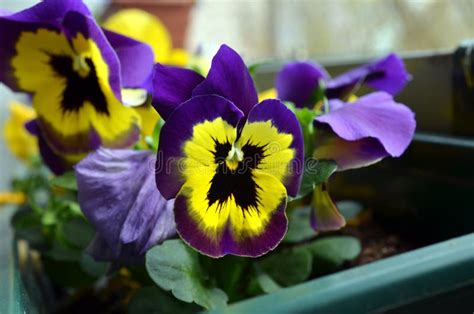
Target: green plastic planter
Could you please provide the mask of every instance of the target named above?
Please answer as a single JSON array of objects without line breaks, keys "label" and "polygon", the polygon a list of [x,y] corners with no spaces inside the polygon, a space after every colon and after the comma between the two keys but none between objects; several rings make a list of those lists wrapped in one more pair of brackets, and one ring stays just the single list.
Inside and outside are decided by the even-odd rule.
[{"label": "green plastic planter", "polygon": [[474,234],[470,234],[410,252],[330,275],[296,286],[280,290],[271,294],[234,304],[224,309],[213,311],[212,313],[365,313],[377,312],[406,313],[471,313],[474,309]]},{"label": "green plastic planter", "polygon": [[10,219],[14,209],[10,207],[0,206],[0,231],[1,235],[0,240],[0,306],[1,304],[0,312],[5,313],[10,313],[14,314],[19,313],[36,313],[30,305],[29,299],[23,284],[21,277],[21,273],[18,264],[16,245],[10,225]]}]

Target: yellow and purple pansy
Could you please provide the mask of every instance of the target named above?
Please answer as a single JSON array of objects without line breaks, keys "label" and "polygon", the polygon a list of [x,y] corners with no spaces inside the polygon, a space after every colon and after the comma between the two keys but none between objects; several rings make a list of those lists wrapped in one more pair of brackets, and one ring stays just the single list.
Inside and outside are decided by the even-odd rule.
[{"label": "yellow and purple pansy", "polygon": [[244,256],[260,256],[275,248],[286,233],[287,221],[285,210],[288,196],[295,196],[298,191],[302,174],[303,144],[301,129],[295,115],[280,100],[270,99],[259,103],[253,81],[241,57],[228,46],[223,45],[213,59],[209,75],[205,78],[191,71],[159,65],[155,67],[153,101],[154,106],[166,121],[161,131],[156,168],[156,183],[161,194],[167,199],[175,199],[174,212],[177,231],[184,241],[202,253],[214,257],[230,254]]},{"label": "yellow and purple pansy", "polygon": [[126,87],[139,88],[143,87],[149,79],[153,63],[153,53],[147,45],[115,33],[103,30],[97,25],[87,7],[80,0],[47,0],[18,13],[0,17],[0,80],[12,89],[31,94],[33,107],[37,114],[36,128],[47,146],[40,152],[64,159],[66,165],[73,163],[99,147],[117,148],[130,146],[138,140],[140,127],[140,117],[134,109],[123,105],[122,100],[121,89]]},{"label": "yellow and purple pansy", "polygon": [[[416,125],[414,114],[408,107],[395,101],[393,96],[402,90],[410,78],[401,59],[395,53],[368,64],[361,66],[332,79],[319,64],[311,62],[293,62],[286,64],[278,74],[275,83],[277,95],[280,99],[294,103],[296,107],[314,108],[318,112],[314,121],[315,131],[315,146],[312,157],[318,160],[334,160],[337,164],[337,171],[341,171],[368,166],[375,163],[388,156],[395,157],[401,156],[412,140]],[[315,189],[313,199],[311,224],[315,230],[325,231],[339,229],[346,223],[330,199],[326,182]],[[321,111],[314,99],[315,91],[320,87],[320,81],[324,81],[325,94],[328,99],[327,111]],[[351,101],[350,97],[361,84],[365,84],[377,91]]]}]

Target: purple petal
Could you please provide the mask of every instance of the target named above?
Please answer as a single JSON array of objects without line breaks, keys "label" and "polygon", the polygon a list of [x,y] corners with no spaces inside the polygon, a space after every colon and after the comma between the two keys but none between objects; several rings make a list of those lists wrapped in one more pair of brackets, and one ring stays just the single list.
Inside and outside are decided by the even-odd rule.
[{"label": "purple petal", "polygon": [[278,98],[284,101],[290,101],[294,103],[296,107],[313,107],[315,104],[310,103],[312,96],[319,84],[320,79],[327,80],[329,76],[323,67],[316,63],[306,61],[308,62],[295,62],[287,63],[280,71],[277,76],[275,83],[278,95]]},{"label": "purple petal", "polygon": [[327,159],[334,160],[338,166],[337,171],[342,171],[350,169],[354,169],[368,166],[378,162],[385,157],[387,157],[387,152],[376,138],[366,138],[355,141],[347,141],[339,137],[333,132],[329,130],[317,129],[317,133],[315,142],[318,143],[313,155],[317,160],[325,160]]},{"label": "purple petal", "polygon": [[47,22],[58,26],[61,24],[62,20],[67,13],[71,11],[75,11],[88,16],[92,16],[91,12],[83,2],[79,0],[43,0],[43,1],[31,7],[16,13],[9,16],[10,19],[25,22]]},{"label": "purple petal", "polygon": [[11,64],[11,59],[16,53],[16,43],[21,33],[27,31],[34,32],[39,28],[60,31],[63,18],[69,11],[75,11],[85,15],[90,15],[90,11],[81,1],[69,0],[46,0],[34,6],[13,14],[8,14],[4,11],[5,14],[0,14],[0,47],[0,81],[4,83],[9,87],[15,91],[22,91],[18,86]]},{"label": "purple petal", "polygon": [[52,150],[47,143],[39,128],[38,121],[35,119],[30,121],[25,124],[25,128],[33,135],[35,135],[38,139],[39,150],[43,161],[48,167],[55,175],[60,175],[64,173],[69,170],[72,170],[72,164],[69,163],[63,158]]},{"label": "purple petal", "polygon": [[103,29],[104,34],[116,53],[120,62],[121,69],[122,87],[129,88],[138,88],[143,87],[147,84],[147,80],[151,80],[151,76],[154,63],[154,55],[152,49],[146,44],[114,32]]},{"label": "purple petal", "polygon": [[197,124],[206,121],[211,121],[220,117],[229,124],[235,127],[243,116],[243,113],[229,101],[219,96],[213,95],[208,96],[197,96],[192,98],[177,108],[168,118],[161,131],[159,143],[158,154],[156,168],[156,182],[159,190],[166,199],[170,199],[176,196],[184,182],[181,172],[180,162],[184,156],[183,147],[184,143],[192,137],[193,133],[193,127]]},{"label": "purple petal", "polygon": [[28,31],[33,32],[39,28],[59,30],[46,23],[26,23],[18,22],[9,18],[12,16],[0,16],[0,43],[1,41],[0,50],[0,81],[15,91],[24,91],[19,88],[16,77],[15,77],[13,68],[11,64],[11,59],[16,55],[16,44],[22,32]]},{"label": "purple petal", "polygon": [[238,53],[226,45],[222,45],[219,50],[213,58],[210,70],[205,80],[194,89],[193,96],[202,95],[208,95],[215,94],[231,100],[246,116],[250,111],[258,102],[258,96],[251,76],[244,62]]},{"label": "purple petal", "polygon": [[327,189],[326,182],[317,186],[313,195],[311,207],[312,208],[311,212],[310,223],[313,229],[317,231],[331,231],[338,230],[343,227],[344,227],[346,223],[344,217],[340,213],[336,206],[331,199]]},{"label": "purple petal", "polygon": [[166,120],[171,113],[181,104],[191,98],[193,89],[204,80],[204,77],[194,71],[187,69],[170,66],[165,66],[160,64],[156,64],[153,71],[153,94],[153,105],[162,118]]},{"label": "purple petal", "polygon": [[360,84],[364,83],[377,90],[384,91],[392,95],[396,95],[403,89],[411,77],[406,70],[402,59],[397,54],[390,54],[390,55],[371,63],[359,67],[349,71],[327,82],[327,94],[328,98],[343,98],[352,92],[353,88]]},{"label": "purple petal", "polygon": [[94,226],[99,236],[106,242],[111,254],[103,258],[115,259],[123,257],[123,249],[130,258],[142,256],[150,247],[174,235],[175,227],[172,211],[173,201],[166,201],[157,190],[155,183],[154,170],[155,158],[150,151],[114,150],[100,149],[84,159],[75,167],[78,185],[78,197],[81,208],[87,218]]},{"label": "purple petal", "polygon": [[6,9],[0,8],[0,16],[4,16],[11,15],[12,13],[12,12]]},{"label": "purple petal", "polygon": [[286,198],[282,200],[270,219],[263,232],[257,236],[247,237],[240,239],[232,235],[232,225],[229,223],[222,232],[216,235],[211,233],[217,230],[207,232],[200,228],[199,223],[190,213],[188,196],[180,193],[176,199],[175,206],[175,214],[178,233],[185,242],[203,254],[213,257],[221,257],[228,254],[243,256],[257,257],[267,253],[278,245],[286,233],[288,222],[285,214],[286,202]]},{"label": "purple petal", "polygon": [[[295,150],[295,155],[288,165],[282,165],[288,169],[288,174],[283,180],[284,184],[287,189],[288,195],[295,196],[298,192],[301,181],[304,158],[303,138],[300,125],[294,113],[285,106],[281,101],[274,99],[269,99],[263,101],[253,108],[249,114],[247,123],[254,122],[260,122],[271,121],[272,125],[278,129],[278,132],[282,133],[291,134],[293,138],[290,148]],[[271,145],[272,154],[278,154],[282,148],[280,145]],[[274,166],[279,167],[279,164]]]},{"label": "purple petal", "polygon": [[407,107],[394,101],[391,95],[383,92],[376,92],[360,98],[356,102],[347,104],[340,108],[318,117],[315,120],[316,127],[321,128],[327,125],[343,141],[324,139],[324,133],[320,134],[321,138],[317,142],[322,144],[316,148],[314,157],[322,159],[332,159],[338,162],[338,171],[363,166],[375,162],[386,156],[398,157],[406,150],[413,137],[416,125],[413,112]]},{"label": "purple petal", "polygon": [[117,55],[105,36],[101,28],[97,24],[93,18],[77,12],[68,12],[65,16],[63,23],[64,30],[70,38],[75,37],[79,32],[86,37],[92,39],[97,45],[100,50],[102,57],[109,67],[108,71],[109,75],[109,84],[117,99],[121,100],[121,87],[120,64]]}]

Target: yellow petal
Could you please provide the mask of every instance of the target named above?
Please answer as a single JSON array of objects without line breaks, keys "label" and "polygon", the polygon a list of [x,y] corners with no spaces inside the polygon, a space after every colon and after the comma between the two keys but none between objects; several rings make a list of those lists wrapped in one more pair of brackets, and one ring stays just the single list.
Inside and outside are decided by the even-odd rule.
[{"label": "yellow petal", "polygon": [[0,205],[5,204],[22,204],[26,201],[26,197],[23,193],[19,192],[0,192]]},{"label": "yellow petal", "polygon": [[152,136],[153,131],[160,118],[159,114],[156,111],[150,104],[146,104],[138,107],[135,107],[135,109],[141,118],[142,123],[141,134],[141,140],[142,144],[145,144],[145,137],[150,136]]},{"label": "yellow petal", "polygon": [[259,93],[258,96],[259,102],[260,102],[267,99],[272,99],[277,98],[277,93],[275,88],[271,88],[269,89],[268,89]]},{"label": "yellow petal", "polygon": [[145,11],[138,9],[124,9],[110,16],[102,25],[107,29],[143,42],[149,45],[152,49],[155,55],[155,62],[166,63],[170,58],[172,47],[171,37],[168,31],[162,22],[153,15]]},{"label": "yellow petal", "polygon": [[38,146],[36,137],[30,134],[24,127],[25,123],[35,118],[37,113],[31,107],[15,101],[10,102],[10,116],[4,126],[3,132],[4,138],[8,148],[13,155],[24,162],[30,161],[31,157],[38,154]]},{"label": "yellow petal", "polygon": [[188,65],[190,60],[190,56],[188,52],[187,53],[184,49],[176,48],[178,49],[173,49],[168,60],[164,63],[171,65],[182,67],[184,67]]},{"label": "yellow petal", "polygon": [[358,97],[356,95],[352,94],[348,97],[348,100],[346,100],[350,103],[357,101]]},{"label": "yellow petal", "polygon": [[262,148],[262,158],[259,164],[259,168],[261,172],[264,172],[276,178],[277,180],[282,181],[287,177],[291,168],[290,163],[296,154],[295,149],[291,148],[291,145],[293,141],[293,135],[279,132],[279,130],[273,125],[271,120],[266,121],[252,122],[246,123],[243,128],[237,144],[238,146],[242,147],[249,144],[253,146],[260,147]]}]

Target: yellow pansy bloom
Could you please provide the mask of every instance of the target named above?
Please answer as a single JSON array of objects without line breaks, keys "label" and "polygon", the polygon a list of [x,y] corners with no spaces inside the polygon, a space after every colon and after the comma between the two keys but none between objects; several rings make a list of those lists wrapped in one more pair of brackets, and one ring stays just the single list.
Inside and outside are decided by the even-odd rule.
[{"label": "yellow pansy bloom", "polygon": [[25,123],[35,118],[37,113],[31,107],[16,101],[12,101],[9,106],[10,112],[10,116],[4,125],[3,136],[8,148],[13,155],[22,161],[27,162],[34,156],[38,154],[38,146],[36,137],[30,134],[25,128]]}]

